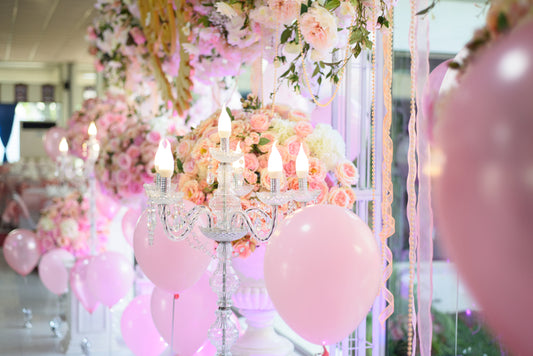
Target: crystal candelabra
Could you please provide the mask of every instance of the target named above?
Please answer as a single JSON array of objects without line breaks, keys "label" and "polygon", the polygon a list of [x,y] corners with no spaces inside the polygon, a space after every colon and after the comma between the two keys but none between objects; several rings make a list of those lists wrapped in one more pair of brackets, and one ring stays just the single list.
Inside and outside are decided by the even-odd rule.
[{"label": "crystal candelabra", "polygon": [[89,139],[87,143],[87,158],[85,166],[86,176],[88,178],[89,198],[89,217],[90,223],[91,255],[96,255],[96,189],[95,164],[98,158],[100,150],[100,146],[96,137],[97,131],[95,124],[92,121],[88,129]]},{"label": "crystal candelabra", "polygon": [[217,242],[217,266],[210,280],[210,285],[218,297],[218,308],[215,322],[208,331],[208,338],[217,350],[217,356],[231,356],[231,348],[238,338],[238,330],[231,318],[232,296],[239,287],[239,280],[231,264],[232,248],[231,242],[240,239],[248,234],[260,242],[265,242],[272,236],[278,221],[278,207],[292,200],[304,203],[315,200],[320,191],[308,191],[306,175],[299,174],[300,190],[280,192],[280,180],[282,176],[282,164],[281,157],[274,144],[269,160],[269,172],[271,184],[271,192],[260,192],[256,193],[260,201],[271,206],[271,213],[258,208],[242,209],[240,197],[249,194],[254,187],[244,184],[242,176],[244,166],[243,153],[229,150],[230,129],[223,130],[229,120],[229,116],[224,124],[226,110],[223,108],[219,122],[220,149],[210,148],[210,155],[219,162],[217,173],[218,188],[209,202],[209,207],[197,206],[186,212],[183,206],[183,194],[175,191],[175,187],[170,182],[174,165],[170,144],[165,140],[160,144],[155,163],[157,173],[154,184],[145,184],[145,190],[148,196],[148,241],[150,245],[154,243],[154,231],[159,218],[168,237],[173,240],[182,240],[187,238],[197,221],[200,214],[207,215],[207,226],[201,226],[200,231],[207,237]]}]

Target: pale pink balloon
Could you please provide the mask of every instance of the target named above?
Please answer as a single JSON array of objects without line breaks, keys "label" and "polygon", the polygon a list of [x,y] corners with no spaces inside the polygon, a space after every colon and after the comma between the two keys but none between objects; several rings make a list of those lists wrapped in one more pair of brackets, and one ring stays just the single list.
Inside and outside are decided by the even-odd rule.
[{"label": "pale pink balloon", "polygon": [[40,280],[49,291],[57,295],[65,294],[68,290],[68,282],[69,274],[66,265],[73,265],[75,258],[70,252],[60,248],[56,248],[45,253],[40,260],[38,268]]},{"label": "pale pink balloon", "polygon": [[[200,280],[194,285],[188,289],[180,293],[178,299],[175,300],[174,315],[174,331],[173,350],[181,356],[189,356],[195,354],[207,339],[208,328],[213,324],[216,318],[215,313],[217,309],[217,296],[211,289],[209,285],[209,277],[205,273]],[[172,308],[172,301],[174,295],[156,287],[152,293],[151,302],[151,313],[156,327],[167,343],[171,344]]]},{"label": "pale pink balloon", "polygon": [[265,281],[268,292],[279,314],[288,325],[304,339],[317,344],[334,344],[347,336],[364,320],[376,297],[380,288],[381,262],[377,244],[371,231],[364,221],[347,209],[330,205],[315,205],[298,211],[283,221],[274,234],[265,254]]},{"label": "pale pink balloon", "polygon": [[3,248],[3,252],[6,262],[14,271],[23,276],[28,275],[35,267],[39,261],[40,251],[37,241],[36,235],[32,231],[24,229],[15,229],[8,234],[4,242]]},{"label": "pale pink balloon", "polygon": [[87,280],[87,276],[89,264],[93,257],[91,256],[87,256],[89,257],[79,258],[72,269],[70,275],[70,284],[71,288],[75,295],[82,305],[88,312],[92,314],[99,304],[99,302],[90,290]]},{"label": "pale pink balloon", "polygon": [[533,355],[533,339],[531,335],[533,280],[533,110],[533,22],[519,27],[493,44],[477,57],[460,80],[459,85],[444,104],[438,136],[439,147],[446,157],[441,176],[437,178],[435,195],[438,226],[451,258],[455,263],[493,329],[516,355]]},{"label": "pale pink balloon", "polygon": [[137,356],[158,356],[165,350],[166,344],[156,328],[152,319],[151,312],[151,307],[150,303],[151,299],[151,295],[140,295],[133,299],[128,305],[124,311],[121,318],[121,332],[124,341],[133,354]]},{"label": "pale pink balloon", "polygon": [[66,136],[66,131],[63,127],[55,127],[50,128],[43,137],[43,142],[45,151],[51,159],[56,160],[60,153],[59,148],[59,144],[62,138]]},{"label": "pale pink balloon", "polygon": [[[147,219],[147,214],[145,211],[139,219],[134,234],[134,251],[136,259],[142,270],[149,279],[157,286],[170,292],[180,292],[190,287],[197,282],[206,270],[212,257],[207,253],[212,253],[213,249],[213,242],[204,237],[196,226],[193,231],[199,242],[204,246],[205,252],[201,249],[192,247],[196,242],[187,240],[177,241],[170,240],[166,234],[161,223],[158,218],[155,231],[154,242],[151,247],[148,242]],[[195,205],[186,201],[185,207],[188,209]],[[188,239],[193,238],[190,233]],[[197,223],[201,224],[204,222],[200,221]]]},{"label": "pale pink balloon", "polygon": [[139,218],[142,212],[140,208],[129,208],[124,215],[121,223],[122,227],[123,234],[126,241],[130,246],[133,246],[133,237],[136,225]]},{"label": "pale pink balloon", "polygon": [[99,189],[97,189],[96,200],[96,206],[99,213],[112,220],[118,212],[120,208],[120,206],[117,201],[108,195],[103,187],[99,185]]},{"label": "pale pink balloon", "polygon": [[90,291],[97,299],[101,303],[109,307],[114,305],[129,292],[132,286],[134,278],[134,272],[132,266],[132,261],[129,261],[123,254],[112,251],[108,251],[96,256],[90,261],[87,272],[87,280]]}]

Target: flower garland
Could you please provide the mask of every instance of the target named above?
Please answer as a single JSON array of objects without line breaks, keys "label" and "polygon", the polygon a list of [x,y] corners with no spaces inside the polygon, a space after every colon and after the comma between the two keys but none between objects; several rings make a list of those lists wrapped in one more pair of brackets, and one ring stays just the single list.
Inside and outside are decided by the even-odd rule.
[{"label": "flower garland", "polygon": [[[75,192],[65,197],[58,197],[53,199],[52,203],[41,211],[41,216],[38,222],[36,234],[43,253],[54,248],[62,248],[68,251],[77,257],[83,257],[89,255],[91,251],[90,230],[91,227],[88,215],[89,207],[89,201],[78,192]],[[97,238],[95,250],[99,252],[105,250],[105,246],[109,232],[108,228],[110,221],[104,216],[99,213],[96,223]]]},{"label": "flower garland", "polygon": [[[298,179],[296,175],[295,161],[301,143],[309,158],[309,189],[320,190],[320,194],[316,200],[317,204],[328,203],[352,209],[356,198],[352,186],[358,182],[358,172],[354,164],[345,157],[345,145],[339,133],[328,125],[320,124],[313,126],[305,113],[276,106],[274,113],[270,108],[260,109],[258,105],[252,104],[253,100],[248,100],[243,103],[244,110],[232,110],[232,132],[230,147],[234,151],[238,144],[244,153],[245,167],[243,176],[246,183],[254,186],[253,192],[241,199],[243,210],[253,206],[263,206],[255,196],[255,192],[270,190],[270,180],[267,169],[269,153],[275,141],[284,163],[284,173],[287,178],[281,182],[281,189],[298,189]],[[196,204],[207,205],[218,183],[208,184],[207,177],[216,171],[217,163],[209,157],[209,148],[216,147],[219,143],[217,120],[220,113],[218,111],[186,135],[179,138],[176,150],[177,172],[181,173],[177,189],[184,193],[186,199]],[[255,249],[255,241],[247,237],[234,242],[234,249],[238,255],[245,257]],[[283,206],[281,211],[288,212],[289,206]]]}]

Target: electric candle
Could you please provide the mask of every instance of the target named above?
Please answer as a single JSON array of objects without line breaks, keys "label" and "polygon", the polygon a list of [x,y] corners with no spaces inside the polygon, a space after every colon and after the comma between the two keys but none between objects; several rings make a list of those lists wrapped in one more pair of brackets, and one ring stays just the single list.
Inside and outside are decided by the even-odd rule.
[{"label": "electric candle", "polygon": [[63,137],[60,141],[59,146],[59,150],[63,156],[66,156],[69,150],[69,147],[67,141],[65,137]]},{"label": "electric candle", "polygon": [[220,117],[219,115],[218,122],[218,133],[220,138],[229,138],[231,134],[231,120],[226,109],[226,106],[224,105],[221,110]]},{"label": "electric candle", "polygon": [[174,170],[174,161],[169,141],[166,139],[161,141],[155,156],[154,166],[156,167],[156,170],[159,175],[164,178],[168,178],[172,177]]},{"label": "electric candle", "polygon": [[276,141],[272,147],[270,155],[268,161],[268,170],[270,178],[279,179],[282,175],[283,165],[281,156],[276,146]]},{"label": "electric candle", "polygon": [[91,138],[95,138],[97,133],[97,129],[95,123],[93,122],[91,122],[88,128],[88,134],[90,137]]},{"label": "electric candle", "polygon": [[308,159],[303,149],[303,145],[301,143],[300,145],[299,152],[298,152],[296,160],[296,174],[298,178],[307,178],[307,177],[309,170],[309,164]]}]

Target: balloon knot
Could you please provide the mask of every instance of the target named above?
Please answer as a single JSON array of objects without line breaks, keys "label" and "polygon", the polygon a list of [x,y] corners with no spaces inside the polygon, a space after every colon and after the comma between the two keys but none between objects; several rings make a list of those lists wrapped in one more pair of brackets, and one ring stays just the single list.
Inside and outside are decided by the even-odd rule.
[{"label": "balloon knot", "polygon": [[179,299],[179,294],[175,293],[177,294],[174,294],[174,298],[175,300]]},{"label": "balloon knot", "polygon": [[323,356],[329,356],[329,353],[325,346],[323,346],[324,352],[322,355]]}]

